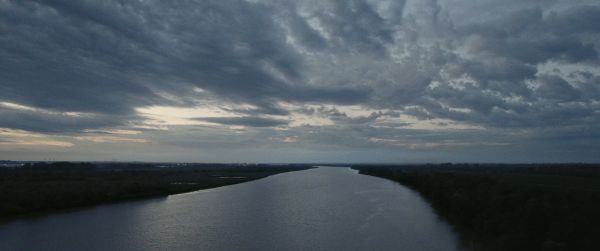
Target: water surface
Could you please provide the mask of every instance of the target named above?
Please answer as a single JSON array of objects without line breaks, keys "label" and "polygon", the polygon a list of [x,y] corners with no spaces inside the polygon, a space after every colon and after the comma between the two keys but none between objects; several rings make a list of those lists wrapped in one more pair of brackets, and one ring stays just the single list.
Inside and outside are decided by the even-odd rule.
[{"label": "water surface", "polygon": [[0,225],[0,250],[170,250],[402,250],[409,251],[460,250],[456,236],[447,224],[441,221],[426,202],[414,191],[393,182],[378,178],[361,175],[349,168],[324,167],[316,169],[279,174],[252,182],[154,199],[100,206],[72,212],[55,214],[44,217],[20,220]]}]

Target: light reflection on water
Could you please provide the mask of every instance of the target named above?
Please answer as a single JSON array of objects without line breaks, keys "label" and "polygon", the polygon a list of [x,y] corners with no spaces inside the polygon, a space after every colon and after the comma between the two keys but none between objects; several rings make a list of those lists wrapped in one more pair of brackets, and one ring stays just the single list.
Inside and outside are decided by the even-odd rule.
[{"label": "light reflection on water", "polygon": [[0,226],[0,250],[330,250],[459,250],[457,238],[448,225],[439,220],[427,203],[415,192],[393,182],[373,177],[361,175],[349,168],[324,167],[316,169],[280,174],[252,182],[154,199],[101,206],[83,210],[12,222]]}]

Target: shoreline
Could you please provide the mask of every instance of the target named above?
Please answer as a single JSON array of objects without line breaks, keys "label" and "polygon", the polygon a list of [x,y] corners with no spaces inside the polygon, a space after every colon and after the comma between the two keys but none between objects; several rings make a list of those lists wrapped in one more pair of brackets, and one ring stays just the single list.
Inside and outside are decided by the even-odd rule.
[{"label": "shoreline", "polygon": [[6,169],[0,170],[0,220],[0,224],[8,224],[14,221],[48,216],[57,213],[82,210],[99,206],[139,200],[157,198],[249,182],[280,173],[310,169],[313,166],[252,166],[248,167],[234,166],[215,168],[199,167],[191,167],[175,169],[162,168],[142,169],[115,168],[99,169],[84,163],[60,163],[42,167],[28,167],[16,169]]}]

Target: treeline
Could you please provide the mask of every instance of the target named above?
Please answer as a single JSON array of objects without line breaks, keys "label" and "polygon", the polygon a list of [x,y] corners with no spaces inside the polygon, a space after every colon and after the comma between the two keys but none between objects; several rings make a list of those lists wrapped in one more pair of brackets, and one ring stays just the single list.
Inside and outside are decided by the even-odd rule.
[{"label": "treeline", "polygon": [[429,201],[439,214],[455,227],[468,247],[477,250],[600,250],[600,166],[594,165],[466,165],[446,165],[398,166],[355,166],[363,174],[377,176],[397,181],[414,189]]},{"label": "treeline", "polygon": [[233,184],[261,178],[278,173],[309,168],[308,166],[274,165],[265,166],[261,165],[225,165],[218,168],[208,168],[201,166],[171,167],[162,167],[156,164],[129,164],[119,163],[113,164],[71,163],[67,162],[47,163],[41,163],[27,164],[21,167],[11,168],[0,168],[0,219],[9,219],[19,215],[41,212],[52,210],[94,205],[102,203],[156,196],[162,196]]}]

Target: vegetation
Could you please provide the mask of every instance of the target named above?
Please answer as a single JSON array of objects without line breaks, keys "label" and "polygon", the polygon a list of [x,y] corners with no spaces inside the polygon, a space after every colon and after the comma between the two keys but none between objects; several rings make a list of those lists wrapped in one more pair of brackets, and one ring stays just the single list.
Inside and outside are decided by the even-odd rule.
[{"label": "vegetation", "polygon": [[0,219],[10,219],[16,216],[52,210],[94,205],[102,203],[187,192],[244,182],[283,172],[305,169],[310,166],[294,165],[226,165],[222,164],[209,166],[200,164],[192,165],[122,164],[100,164],[59,162],[57,163],[34,163],[15,168],[0,168]]},{"label": "vegetation", "polygon": [[475,250],[600,250],[600,166],[590,165],[444,165],[404,166],[355,166],[363,174],[377,176],[397,181],[420,192],[445,219],[452,224],[461,235],[465,244]]}]

